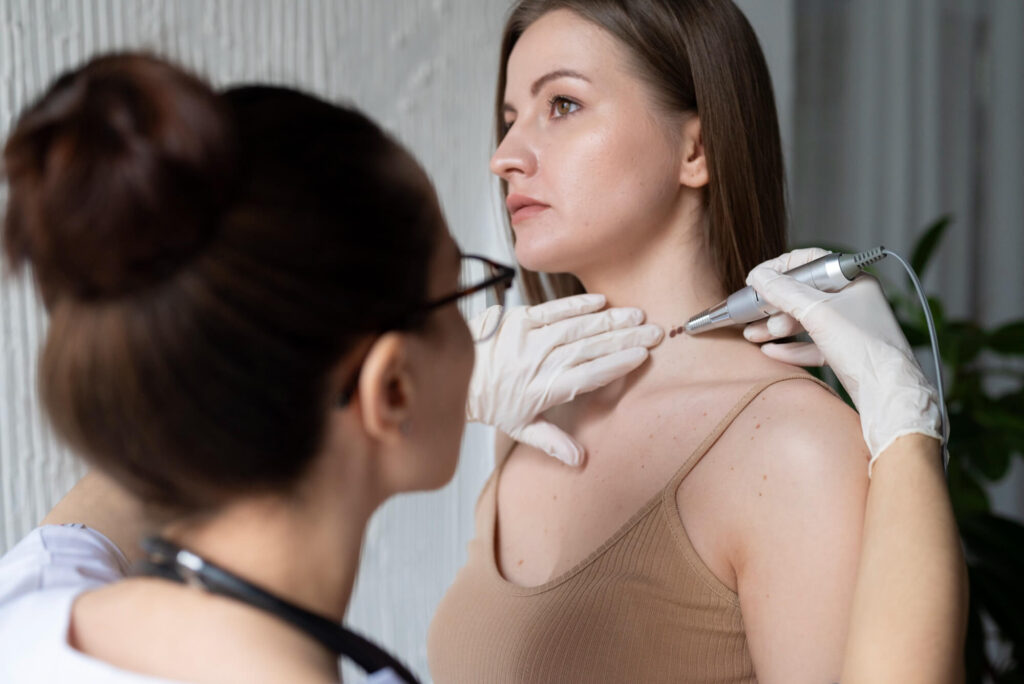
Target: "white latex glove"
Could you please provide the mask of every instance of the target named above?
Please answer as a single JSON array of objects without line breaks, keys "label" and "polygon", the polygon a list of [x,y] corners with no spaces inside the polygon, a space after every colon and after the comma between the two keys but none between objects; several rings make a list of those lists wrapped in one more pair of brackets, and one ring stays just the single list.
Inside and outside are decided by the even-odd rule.
[{"label": "white latex glove", "polygon": [[[640,366],[648,357],[648,348],[659,343],[665,333],[656,325],[643,325],[644,313],[634,308],[602,309],[607,301],[603,295],[585,294],[552,301],[531,307],[521,306],[507,309],[496,333],[488,341],[476,345],[476,358],[466,406],[466,419],[495,426],[518,441],[535,447],[569,465],[581,465],[585,452],[582,446],[559,428],[540,417],[543,412],[620,378]],[[469,328],[474,335],[487,328],[492,316],[501,316],[501,308],[495,305],[469,322]]]},{"label": "white latex glove", "polygon": [[[801,283],[782,273],[827,254],[825,250],[806,249],[794,251],[760,265],[750,272],[747,281],[763,298],[780,310],[779,314],[747,326],[743,335],[752,342],[769,342],[760,348],[769,357],[800,366],[829,364],[860,412],[863,435],[871,454],[869,469],[884,450],[903,434],[919,433],[941,440],[941,416],[936,391],[921,371],[876,279],[863,274],[838,293],[826,293]],[[805,329],[814,343],[799,342],[780,344],[767,341],[799,333]]]}]

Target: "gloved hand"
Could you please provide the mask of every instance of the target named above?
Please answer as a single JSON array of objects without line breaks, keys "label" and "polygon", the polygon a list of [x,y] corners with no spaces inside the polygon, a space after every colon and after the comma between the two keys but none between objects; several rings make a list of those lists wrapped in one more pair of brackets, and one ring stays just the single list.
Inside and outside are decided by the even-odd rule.
[{"label": "gloved hand", "polygon": [[780,310],[779,314],[747,326],[743,333],[749,341],[760,343],[806,331],[814,342],[772,343],[762,344],[761,351],[773,358],[800,366],[829,364],[860,412],[863,435],[871,453],[869,469],[884,450],[903,434],[919,433],[941,440],[941,416],[936,391],[921,371],[876,279],[863,275],[839,292],[827,293],[803,284],[782,273],[829,253],[819,249],[794,250],[752,269],[747,281],[763,298]]},{"label": "gloved hand", "polygon": [[[569,465],[581,465],[585,453],[584,448],[559,428],[540,417],[543,412],[620,378],[640,366],[648,356],[648,348],[659,343],[665,333],[656,325],[643,325],[644,313],[636,308],[615,308],[602,310],[607,300],[603,295],[585,294],[552,301],[531,307],[521,306],[507,309],[496,333],[488,340],[477,345],[475,365],[469,389],[466,410],[466,420],[493,425],[518,441],[535,447]],[[474,337],[501,313],[501,308],[495,305],[469,322]]]}]

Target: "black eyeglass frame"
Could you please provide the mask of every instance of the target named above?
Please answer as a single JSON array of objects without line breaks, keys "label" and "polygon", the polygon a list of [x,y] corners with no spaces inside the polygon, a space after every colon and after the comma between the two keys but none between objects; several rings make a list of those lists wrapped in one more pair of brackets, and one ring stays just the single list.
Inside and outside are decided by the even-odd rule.
[{"label": "black eyeglass frame", "polygon": [[[471,254],[463,254],[460,259],[472,259],[482,262],[496,273],[480,283],[457,291],[451,294],[418,305],[391,324],[383,327],[379,330],[378,334],[393,330],[408,330],[422,323],[432,311],[492,287],[503,284],[505,288],[502,292],[502,301],[498,303],[504,306],[504,298],[516,275],[516,270],[512,267],[499,263],[481,255]],[[345,407],[351,400],[357,387],[364,360],[361,360],[354,371],[351,379],[345,386],[335,403],[336,407]],[[478,343],[486,341],[492,334],[474,341]]]}]

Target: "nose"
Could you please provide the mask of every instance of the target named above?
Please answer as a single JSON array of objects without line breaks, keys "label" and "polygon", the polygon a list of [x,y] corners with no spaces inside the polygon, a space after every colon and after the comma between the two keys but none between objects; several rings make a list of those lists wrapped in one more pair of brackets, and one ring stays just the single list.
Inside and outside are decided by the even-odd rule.
[{"label": "nose", "polygon": [[513,124],[500,143],[490,161],[490,168],[491,172],[506,181],[511,181],[516,175],[529,176],[535,173],[537,165],[537,157],[526,139],[523,129],[519,129]]}]

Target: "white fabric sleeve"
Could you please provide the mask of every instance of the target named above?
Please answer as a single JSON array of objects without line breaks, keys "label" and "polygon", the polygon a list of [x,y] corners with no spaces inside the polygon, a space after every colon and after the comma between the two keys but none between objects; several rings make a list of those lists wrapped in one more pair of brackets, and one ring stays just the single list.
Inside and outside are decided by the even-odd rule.
[{"label": "white fabric sleeve", "polygon": [[367,676],[364,684],[406,684],[406,680],[400,677],[390,668],[385,668]]},{"label": "white fabric sleeve", "polygon": [[58,588],[90,588],[115,581],[124,577],[129,569],[129,562],[113,542],[97,531],[80,524],[42,526],[32,531],[0,559],[0,608],[21,597],[34,592]]}]

